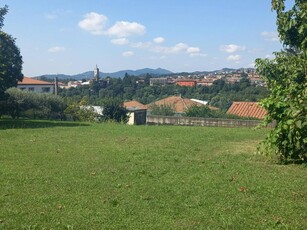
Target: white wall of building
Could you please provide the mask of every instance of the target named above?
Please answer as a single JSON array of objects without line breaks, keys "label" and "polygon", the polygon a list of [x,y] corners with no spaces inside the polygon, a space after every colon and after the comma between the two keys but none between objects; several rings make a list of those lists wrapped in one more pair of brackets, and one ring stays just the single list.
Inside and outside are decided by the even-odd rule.
[{"label": "white wall of building", "polygon": [[54,93],[54,85],[27,85],[29,84],[25,85],[20,84],[16,87],[22,90],[33,92],[40,93]]}]

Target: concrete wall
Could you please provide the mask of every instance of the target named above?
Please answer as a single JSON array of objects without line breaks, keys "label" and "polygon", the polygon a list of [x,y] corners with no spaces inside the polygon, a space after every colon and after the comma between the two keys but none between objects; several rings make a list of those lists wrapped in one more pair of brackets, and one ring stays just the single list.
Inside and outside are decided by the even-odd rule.
[{"label": "concrete wall", "polygon": [[[206,118],[200,118],[182,117],[160,116],[149,115],[148,117],[147,115],[147,124],[150,125],[171,125],[192,126],[200,126],[221,127],[255,127],[262,123],[262,121],[260,120],[248,120],[228,119]],[[271,124],[267,127],[274,127],[274,124]]]}]

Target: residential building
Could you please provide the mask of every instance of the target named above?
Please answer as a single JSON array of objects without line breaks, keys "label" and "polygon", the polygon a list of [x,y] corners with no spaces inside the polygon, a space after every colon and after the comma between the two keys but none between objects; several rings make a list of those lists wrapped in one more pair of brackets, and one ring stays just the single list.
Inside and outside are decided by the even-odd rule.
[{"label": "residential building", "polygon": [[260,106],[258,102],[233,102],[230,108],[228,109],[227,114],[231,114],[236,115],[242,117],[254,118],[259,119],[263,119],[267,113],[267,111]]},{"label": "residential building", "polygon": [[176,85],[183,86],[193,87],[196,86],[197,82],[196,80],[178,80],[176,83]]},{"label": "residential building", "polygon": [[128,109],[147,109],[147,106],[137,101],[133,100],[134,101],[128,101],[123,103],[123,106],[127,108]]},{"label": "residential building", "polygon": [[197,81],[197,85],[206,86],[210,86],[214,84],[212,83],[218,79],[215,78],[205,78],[205,79]]},{"label": "residential building", "polygon": [[[165,105],[169,106],[174,110],[177,115],[179,115],[183,113],[188,109],[193,106],[207,106],[202,103],[186,98],[182,98],[181,96],[171,96],[155,102],[154,102],[146,106],[150,109],[150,105],[154,104],[159,106],[161,105]],[[211,106],[209,106],[207,107],[212,110],[219,110],[218,108]]]},{"label": "residential building", "polygon": [[129,114],[129,119],[127,123],[127,124],[132,125],[144,125],[146,124],[147,110],[147,106],[137,101],[127,101],[129,102],[124,102],[123,105],[129,111],[128,116]]},{"label": "residential building", "polygon": [[161,85],[163,86],[167,84],[168,83],[168,79],[166,78],[150,78],[150,86],[157,85]]},{"label": "residential building", "polygon": [[31,92],[42,93],[54,93],[55,87],[54,83],[52,83],[45,81],[37,80],[32,78],[26,77],[24,77],[23,80],[18,82],[17,88],[21,89],[19,90],[33,91]]},{"label": "residential building", "polygon": [[129,125],[144,125],[146,124],[147,110],[148,109],[139,109],[127,108],[128,112],[129,119],[127,123]]}]

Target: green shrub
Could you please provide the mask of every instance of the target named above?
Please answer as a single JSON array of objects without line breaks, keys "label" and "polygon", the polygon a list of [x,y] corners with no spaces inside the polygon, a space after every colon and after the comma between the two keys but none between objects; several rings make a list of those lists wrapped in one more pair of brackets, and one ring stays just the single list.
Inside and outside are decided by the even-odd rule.
[{"label": "green shrub", "polygon": [[125,107],[123,107],[122,103],[119,99],[113,98],[109,98],[102,101],[103,110],[102,121],[112,121],[124,123],[127,123],[129,118],[128,111]]},{"label": "green shrub", "polygon": [[75,103],[70,105],[64,110],[67,119],[69,120],[78,121],[82,121],[91,122],[98,121],[99,119],[99,114],[97,114],[91,106],[83,106],[77,103]]},{"label": "green shrub", "polygon": [[5,108],[6,108],[5,114],[9,115],[13,118],[17,118],[22,117],[34,119],[64,119],[64,112],[66,105],[63,99],[59,96],[51,94],[42,94],[31,92],[26,91],[22,91],[16,88],[11,88],[6,91],[8,95]]},{"label": "green shrub", "polygon": [[211,118],[215,118],[234,119],[247,119],[249,118],[244,118],[233,115],[227,114],[226,112],[219,110],[212,110],[207,106],[198,106],[194,105],[187,109],[185,113],[184,112],[184,116],[190,117],[194,117]]},{"label": "green shrub", "polygon": [[170,116],[174,116],[176,112],[175,111],[174,107],[170,105],[166,104],[156,105],[157,104],[152,104],[149,106],[150,114],[153,115]]}]

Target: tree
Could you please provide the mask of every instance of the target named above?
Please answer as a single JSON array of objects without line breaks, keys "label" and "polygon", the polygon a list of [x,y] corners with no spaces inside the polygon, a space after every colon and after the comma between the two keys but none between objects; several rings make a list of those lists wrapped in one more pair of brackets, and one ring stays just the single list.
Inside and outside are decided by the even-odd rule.
[{"label": "tree", "polygon": [[275,52],[275,60],[263,59],[257,59],[256,64],[258,72],[262,75],[267,85],[269,92],[269,97],[263,100],[261,104],[269,113],[265,122],[276,121],[276,126],[260,146],[260,151],[265,154],[274,153],[278,155],[281,161],[286,162],[291,159],[296,161],[307,162],[307,69],[307,2],[304,0],[295,0],[292,8],[286,12],[285,7],[285,0],[272,0],[272,9],[277,13],[277,27],[280,39],[282,41],[284,48],[281,52]]},{"label": "tree", "polygon": [[98,121],[100,115],[94,111],[94,109],[90,106],[85,106],[81,104],[83,103],[73,103],[68,106],[67,107],[64,112],[68,120],[78,121],[87,122],[93,122]]},{"label": "tree", "polygon": [[10,115],[13,118],[25,117],[33,119],[39,118],[40,119],[64,119],[64,111],[66,107],[66,104],[63,99],[59,96],[51,94],[41,94],[27,91],[23,91],[16,88],[11,88],[6,91],[8,96],[6,108],[6,115]]},{"label": "tree", "polygon": [[223,95],[219,94],[211,98],[210,105],[217,107],[223,110],[223,111],[227,111],[231,105],[232,103],[231,98],[230,100],[229,95]]},{"label": "tree", "polygon": [[7,13],[8,12],[8,8],[6,4],[3,8],[0,8],[0,29],[2,29],[2,28],[4,24],[3,25],[4,17]]},{"label": "tree", "polygon": [[224,111],[218,110],[212,110],[207,106],[206,105],[200,106],[195,105],[190,107],[185,111],[184,116],[191,117],[195,117],[210,118],[214,118],[233,119],[246,119],[248,118],[244,118],[234,115],[228,114]]},{"label": "tree", "polygon": [[102,104],[103,106],[103,112],[102,119],[105,121],[113,121],[118,122],[127,123],[129,118],[128,114],[128,110],[124,107],[123,106],[121,101],[115,98],[110,98],[105,100],[104,100]]},{"label": "tree", "polygon": [[174,116],[176,112],[174,106],[173,106],[169,104],[164,104],[158,105],[154,103],[150,105],[148,109],[149,109],[151,115],[155,115],[168,116]]},{"label": "tree", "polygon": [[0,113],[2,109],[3,101],[5,98],[5,90],[11,87],[17,86],[18,81],[23,80],[22,67],[22,57],[18,48],[15,43],[15,39],[10,35],[2,31],[4,17],[8,11],[8,7],[6,6],[0,9]]},{"label": "tree", "polygon": [[198,106],[194,105],[196,106],[192,106],[185,111],[185,116],[190,117],[197,117],[210,118],[214,117],[212,110],[207,106]]}]

